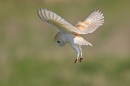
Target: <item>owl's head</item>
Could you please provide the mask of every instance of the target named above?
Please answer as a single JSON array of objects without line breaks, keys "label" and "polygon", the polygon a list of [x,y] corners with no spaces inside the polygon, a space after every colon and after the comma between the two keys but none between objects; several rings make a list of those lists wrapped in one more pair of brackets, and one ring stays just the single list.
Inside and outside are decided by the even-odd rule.
[{"label": "owl's head", "polygon": [[57,46],[65,46],[66,42],[64,37],[59,33],[61,32],[58,32],[54,38],[54,42],[55,42]]}]

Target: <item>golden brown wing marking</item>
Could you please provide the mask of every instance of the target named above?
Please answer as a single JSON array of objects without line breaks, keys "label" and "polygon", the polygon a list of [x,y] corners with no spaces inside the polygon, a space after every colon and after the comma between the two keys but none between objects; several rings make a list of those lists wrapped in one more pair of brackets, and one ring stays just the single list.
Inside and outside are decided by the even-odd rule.
[{"label": "golden brown wing marking", "polygon": [[85,20],[84,22],[79,21],[77,25],[76,24],[76,28],[77,28],[81,31],[85,29],[87,25],[88,27],[89,23],[89,22]]}]

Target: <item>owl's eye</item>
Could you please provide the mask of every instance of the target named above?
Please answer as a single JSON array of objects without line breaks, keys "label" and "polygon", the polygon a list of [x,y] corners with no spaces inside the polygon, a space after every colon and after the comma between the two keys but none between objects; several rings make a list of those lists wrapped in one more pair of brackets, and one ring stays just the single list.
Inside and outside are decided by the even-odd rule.
[{"label": "owl's eye", "polygon": [[60,41],[56,41],[59,43],[60,43]]}]

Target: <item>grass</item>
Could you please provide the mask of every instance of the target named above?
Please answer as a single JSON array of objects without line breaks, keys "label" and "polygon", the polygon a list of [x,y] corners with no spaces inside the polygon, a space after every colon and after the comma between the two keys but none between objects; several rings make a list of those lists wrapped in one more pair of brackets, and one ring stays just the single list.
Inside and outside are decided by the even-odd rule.
[{"label": "grass", "polygon": [[[44,60],[46,59],[40,60],[39,60],[35,58],[30,58],[32,59],[27,58],[20,60],[14,61],[9,63],[10,65],[8,72],[11,72],[11,74],[4,82],[4,78],[2,81],[0,85],[3,86],[16,86],[14,85],[20,86],[22,86],[33,85],[31,86],[40,85],[38,86],[47,85],[59,86],[64,85],[62,86],[71,85],[77,85],[75,86],[81,85],[85,86],[87,85],[91,86],[95,85],[116,86],[121,86],[124,84],[126,86],[129,84],[130,84],[128,81],[130,79],[129,74],[130,66],[129,68],[130,62],[129,64],[130,59],[129,58],[125,59],[119,58],[121,59],[118,59],[114,57],[107,57],[105,58],[98,56],[100,58],[96,58],[93,60],[87,59],[82,63],[74,65],[70,62],[68,62],[69,59],[62,60],[61,62],[58,61],[54,59],[50,60]],[[7,74],[3,77],[7,77],[8,74]]]}]

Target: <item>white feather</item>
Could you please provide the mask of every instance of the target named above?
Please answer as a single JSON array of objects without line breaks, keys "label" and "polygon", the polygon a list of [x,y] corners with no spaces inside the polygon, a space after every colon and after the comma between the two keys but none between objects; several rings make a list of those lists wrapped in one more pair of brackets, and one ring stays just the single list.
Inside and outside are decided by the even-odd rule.
[{"label": "white feather", "polygon": [[62,18],[53,12],[49,11],[45,9],[42,9],[42,8],[38,10],[38,14],[41,19],[50,25],[53,25],[57,27],[60,31],[65,32],[63,31],[68,32],[74,32],[80,34],[81,34],[81,31],[77,29],[77,28],[73,26]]}]

